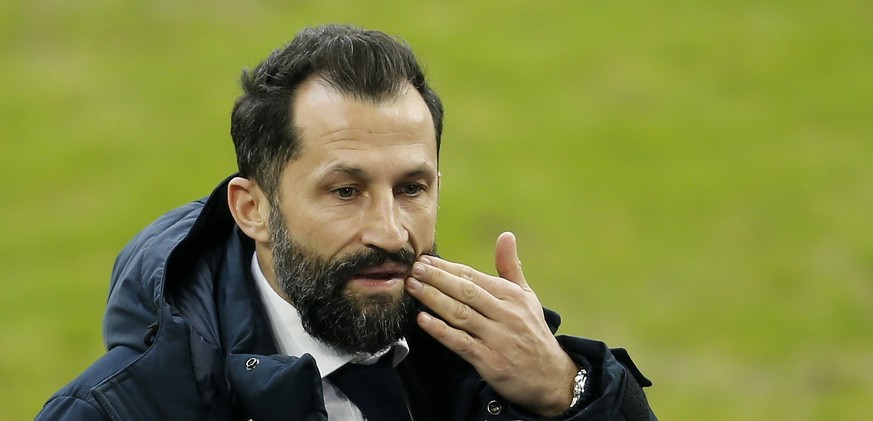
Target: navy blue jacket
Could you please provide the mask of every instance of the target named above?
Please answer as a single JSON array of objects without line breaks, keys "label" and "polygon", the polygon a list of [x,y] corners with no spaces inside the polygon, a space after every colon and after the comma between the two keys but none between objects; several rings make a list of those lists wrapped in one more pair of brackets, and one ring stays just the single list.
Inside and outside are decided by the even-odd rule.
[{"label": "navy blue jacket", "polygon": [[[36,418],[40,420],[326,420],[321,380],[316,364],[310,354],[294,357],[279,355],[249,268],[254,248],[252,241],[237,229],[226,205],[227,179],[209,197],[168,212],[136,236],[120,254],[114,267],[104,323],[104,336],[108,352],[72,382],[51,397]],[[537,419],[496,394],[467,363],[418,329],[407,337],[412,353],[398,366],[415,420],[482,420]],[[603,343],[574,337],[557,336],[560,343],[576,362],[589,368],[591,379],[585,401],[561,416],[566,419],[655,420],[640,386],[650,385],[622,349],[609,349]],[[545,309],[546,320],[554,332],[561,321],[556,313]]]}]

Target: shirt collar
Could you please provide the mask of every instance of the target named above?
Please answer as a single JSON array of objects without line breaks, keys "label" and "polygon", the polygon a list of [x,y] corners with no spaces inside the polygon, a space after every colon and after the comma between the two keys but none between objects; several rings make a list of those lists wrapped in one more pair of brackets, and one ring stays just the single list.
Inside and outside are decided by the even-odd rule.
[{"label": "shirt collar", "polygon": [[407,341],[403,338],[374,354],[361,353],[357,354],[349,354],[343,353],[327,345],[313,337],[303,329],[301,320],[297,311],[293,306],[282,298],[272,287],[262,272],[255,252],[252,259],[251,270],[258,290],[265,308],[279,352],[286,355],[299,357],[307,353],[314,357],[322,378],[326,377],[348,362],[369,365],[374,364],[382,356],[392,350],[394,351],[393,366],[398,364],[410,353]]}]

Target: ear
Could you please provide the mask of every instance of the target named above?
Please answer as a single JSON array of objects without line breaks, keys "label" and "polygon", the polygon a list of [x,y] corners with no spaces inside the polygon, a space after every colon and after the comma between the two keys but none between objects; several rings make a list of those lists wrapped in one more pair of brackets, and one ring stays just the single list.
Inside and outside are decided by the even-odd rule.
[{"label": "ear", "polygon": [[235,177],[229,181],[227,195],[229,208],[239,228],[249,237],[261,244],[266,244],[270,242],[269,227],[270,203],[265,194],[254,181],[240,177]]}]

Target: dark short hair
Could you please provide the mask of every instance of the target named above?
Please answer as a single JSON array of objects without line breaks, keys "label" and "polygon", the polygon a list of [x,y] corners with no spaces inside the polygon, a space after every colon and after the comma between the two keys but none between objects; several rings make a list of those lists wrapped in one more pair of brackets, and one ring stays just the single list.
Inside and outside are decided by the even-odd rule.
[{"label": "dark short hair", "polygon": [[297,88],[312,77],[319,77],[339,92],[357,99],[378,102],[393,99],[402,94],[409,82],[423,98],[431,114],[435,128],[437,155],[439,151],[442,130],[443,108],[440,98],[428,84],[425,75],[412,50],[404,41],[381,32],[344,25],[326,25],[301,30],[289,44],[275,51],[252,71],[245,69],[241,77],[243,94],[236,100],[231,117],[231,135],[234,143],[240,175],[256,182],[273,199],[277,191],[279,177],[285,164],[291,160],[299,149],[299,137],[293,125],[293,101]]}]

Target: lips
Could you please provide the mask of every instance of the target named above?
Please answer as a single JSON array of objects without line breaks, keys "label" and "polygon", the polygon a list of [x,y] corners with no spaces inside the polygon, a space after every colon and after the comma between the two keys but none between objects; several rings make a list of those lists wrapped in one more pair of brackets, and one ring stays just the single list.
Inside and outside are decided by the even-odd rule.
[{"label": "lips", "polygon": [[410,271],[410,267],[400,263],[393,263],[393,262],[365,268],[357,272],[353,276],[353,278],[372,280],[380,280],[405,279],[408,275]]}]

